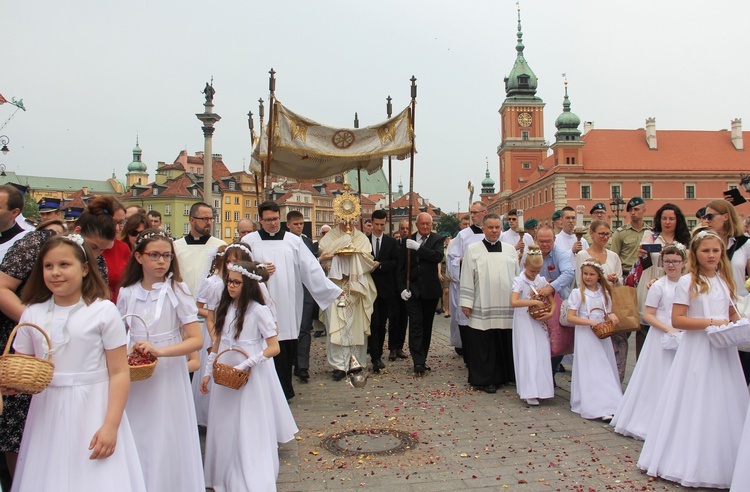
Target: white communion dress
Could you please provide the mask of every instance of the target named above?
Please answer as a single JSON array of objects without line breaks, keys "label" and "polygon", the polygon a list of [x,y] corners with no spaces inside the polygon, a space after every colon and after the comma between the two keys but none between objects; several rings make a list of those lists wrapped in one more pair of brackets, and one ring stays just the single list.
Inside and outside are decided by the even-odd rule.
[{"label": "white communion dress", "polygon": [[[132,383],[126,410],[129,416],[148,491],[172,490],[205,492],[204,480],[197,423],[185,356],[159,358],[153,375],[148,379]],[[145,290],[140,282],[120,289],[117,306],[122,314],[137,314],[143,318],[148,326],[148,337],[143,323],[137,318],[126,318],[130,328],[131,343],[148,340],[158,348],[174,345],[183,341],[180,326],[197,321],[197,306],[185,283],[176,283],[173,288],[171,280],[166,281],[154,284],[152,290]]]},{"label": "white communion dress", "polygon": [[[207,320],[203,320],[201,324],[203,337],[203,348],[199,351],[200,365],[200,369],[195,372],[191,383],[194,403],[196,411],[196,416],[197,424],[201,426],[206,426],[207,422],[208,410],[211,393],[205,395],[200,392],[201,374],[203,368],[205,364],[208,353],[207,349],[212,346],[212,342],[213,334],[208,332]],[[218,305],[220,298],[225,286],[221,276],[215,274],[202,280],[195,301],[204,303],[205,310],[214,311]],[[209,389],[213,383],[209,382]]]},{"label": "white communion dress", "polygon": [[[747,386],[745,382],[736,347],[716,348],[711,344],[705,330],[686,330],[681,341],[664,386],[664,390],[659,400],[637,465],[650,476],[658,476],[691,487],[729,488],[733,473],[749,399]],[[688,274],[679,279],[673,303],[687,306],[687,316],[694,318],[727,318],[730,301],[726,287],[717,276],[708,279],[709,292],[692,298],[689,291],[692,275]]]},{"label": "white communion dress", "polygon": [[[109,300],[97,300],[87,306],[82,302],[74,306],[60,307],[51,299],[43,303],[28,305],[19,321],[33,323],[43,328],[51,338],[54,352],[52,358],[55,368],[52,382],[48,388],[33,397],[27,418],[12,488],[13,492],[66,491],[100,492],[104,490],[116,492],[146,491],[141,466],[127,415],[124,413],[118,430],[115,451],[109,458],[91,460],[89,446],[92,439],[104,422],[109,400],[109,377],[105,352],[126,345],[126,332],[116,307]],[[48,348],[42,334],[30,327],[21,327],[13,345],[17,352],[43,357]]]},{"label": "white communion dress", "polygon": [[[207,430],[205,462],[206,487],[218,492],[268,491],[275,490],[279,467],[278,444],[292,440],[298,430],[286,400],[272,361],[267,360],[252,367],[247,384],[237,390],[214,384],[212,389]],[[234,304],[230,305],[224,322],[219,351],[219,363],[236,366],[247,358],[235,350],[222,354],[226,348],[239,348],[249,356],[259,353],[267,346],[263,339],[276,336],[276,327],[269,307],[251,301],[245,314],[241,333],[235,338],[235,320],[237,313]]]}]

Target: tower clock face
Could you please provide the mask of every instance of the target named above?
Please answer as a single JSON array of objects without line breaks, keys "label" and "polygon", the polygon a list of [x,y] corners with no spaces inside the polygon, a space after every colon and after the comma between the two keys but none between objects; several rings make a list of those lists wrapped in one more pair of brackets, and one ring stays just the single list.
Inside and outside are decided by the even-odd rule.
[{"label": "tower clock face", "polygon": [[518,122],[521,127],[527,127],[531,126],[532,122],[532,117],[530,113],[525,112],[518,115]]}]

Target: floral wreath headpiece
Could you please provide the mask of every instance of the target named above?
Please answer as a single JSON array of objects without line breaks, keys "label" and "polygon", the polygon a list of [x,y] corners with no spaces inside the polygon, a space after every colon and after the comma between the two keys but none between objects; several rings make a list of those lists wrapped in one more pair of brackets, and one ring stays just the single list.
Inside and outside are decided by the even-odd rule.
[{"label": "floral wreath headpiece", "polygon": [[529,256],[542,256],[542,251],[539,249],[531,249],[527,251],[526,255]]},{"label": "floral wreath headpiece", "polygon": [[604,272],[602,264],[599,263],[591,260],[586,260],[581,264],[581,268],[585,267],[583,266],[588,266],[593,268],[597,270],[599,274],[603,276]]},{"label": "floral wreath headpiece", "polygon": [[227,266],[227,270],[233,271],[241,274],[244,276],[259,282],[263,280],[261,276],[249,271],[241,266],[230,263]]},{"label": "floral wreath headpiece", "polygon": [[248,254],[248,255],[252,260],[252,253],[250,249],[244,245],[242,244],[236,243],[232,243],[227,246],[222,254],[222,255],[226,255],[229,249],[232,248],[238,248],[244,252]]},{"label": "floral wreath headpiece", "polygon": [[682,257],[685,258],[687,253],[687,248],[682,243],[678,242],[673,242],[675,243],[670,244],[663,249],[662,252],[662,257],[665,249],[671,247],[677,250]]},{"label": "floral wreath headpiece", "polygon": [[152,232],[144,235],[138,238],[136,242],[136,246],[140,245],[144,240],[149,239],[155,237],[162,237],[166,239],[172,240],[172,238],[168,236],[163,232],[161,231],[157,231],[159,232]]},{"label": "floral wreath headpiece", "polygon": [[[704,239],[708,237],[709,237],[721,240],[721,238],[714,232],[710,230],[706,230],[704,229],[699,232],[695,235],[695,239]],[[722,243],[723,245],[723,241],[721,241]]]},{"label": "floral wreath headpiece", "polygon": [[84,246],[84,239],[81,235],[77,234],[71,234],[67,235],[60,236],[67,240],[78,245],[81,249],[84,255],[85,260],[88,261],[87,255]]}]

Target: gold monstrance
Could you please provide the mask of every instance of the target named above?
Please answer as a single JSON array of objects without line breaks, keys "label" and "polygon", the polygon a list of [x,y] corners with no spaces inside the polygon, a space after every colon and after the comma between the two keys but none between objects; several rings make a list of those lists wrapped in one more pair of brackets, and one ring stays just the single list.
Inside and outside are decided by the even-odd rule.
[{"label": "gold monstrance", "polygon": [[[346,223],[346,233],[352,235],[351,223],[361,215],[361,211],[360,202],[358,198],[350,192],[351,189],[349,184],[345,183],[343,188],[344,192],[333,200],[334,215]],[[362,253],[350,245],[335,252],[336,255],[349,255],[357,253]]]}]

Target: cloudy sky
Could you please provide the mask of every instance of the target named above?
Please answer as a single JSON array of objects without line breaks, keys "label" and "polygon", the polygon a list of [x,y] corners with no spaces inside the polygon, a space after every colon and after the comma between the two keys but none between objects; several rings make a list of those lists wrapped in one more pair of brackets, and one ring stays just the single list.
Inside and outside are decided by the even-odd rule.
[{"label": "cloudy sky", "polygon": [[[409,78],[416,75],[419,90],[416,117],[417,147],[415,189],[445,210],[466,209],[468,180],[475,182],[477,195],[488,158],[493,179],[498,180],[496,148],[500,141],[499,108],[504,98],[503,81],[515,62],[516,6],[512,0],[247,1],[131,0],[126,2],[5,0],[0,6],[0,95],[21,98],[29,111],[16,113],[0,133],[9,136],[11,153],[0,158],[9,170],[30,175],[106,179],[114,172],[123,179],[137,133],[150,173],[159,161],[172,162],[182,148],[193,154],[204,146],[197,112],[203,111],[203,85],[214,76],[215,111],[222,116],[214,136],[214,152],[221,153],[230,170],[240,170],[251,153],[246,114],[251,110],[257,115],[258,99],[268,97],[268,69],[277,71],[277,98],[293,110],[327,125],[350,127],[356,110],[362,127],[385,119],[385,97],[393,96],[394,114],[409,104]],[[545,131],[548,140],[554,139],[554,121],[562,107],[563,89],[562,72],[567,74],[573,112],[600,128],[640,128],[648,116],[656,117],[657,129],[727,129],[732,118],[741,117],[750,130],[749,2],[745,0],[678,1],[527,0],[521,4],[526,59],[539,78],[539,95],[546,103]],[[408,164],[400,161],[394,167],[394,189],[400,178],[408,189]],[[0,105],[0,126],[13,114],[14,106]]]}]

